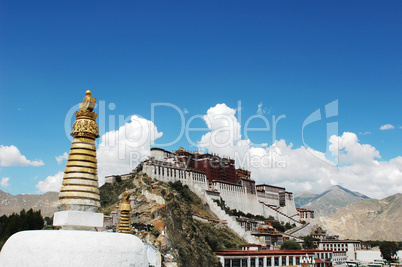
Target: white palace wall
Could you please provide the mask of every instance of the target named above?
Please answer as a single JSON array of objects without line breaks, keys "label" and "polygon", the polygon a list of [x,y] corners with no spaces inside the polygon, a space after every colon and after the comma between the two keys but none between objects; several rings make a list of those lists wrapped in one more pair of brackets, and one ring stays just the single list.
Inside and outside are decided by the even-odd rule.
[{"label": "white palace wall", "polygon": [[261,203],[260,204],[258,200],[257,195],[253,194],[249,194],[246,192],[246,188],[239,185],[230,184],[221,182],[213,182],[213,188],[220,192],[220,197],[224,200],[226,205],[232,209],[236,209],[245,213],[245,214],[250,213],[256,215],[263,215],[263,211]]},{"label": "white palace wall", "polygon": [[208,190],[209,187],[208,182],[206,175],[200,172],[166,166],[159,166],[151,164],[144,164],[143,168],[143,172],[149,176],[150,178],[159,180],[165,182],[172,182],[181,181],[182,184],[188,186],[193,189],[196,186],[205,190]]}]

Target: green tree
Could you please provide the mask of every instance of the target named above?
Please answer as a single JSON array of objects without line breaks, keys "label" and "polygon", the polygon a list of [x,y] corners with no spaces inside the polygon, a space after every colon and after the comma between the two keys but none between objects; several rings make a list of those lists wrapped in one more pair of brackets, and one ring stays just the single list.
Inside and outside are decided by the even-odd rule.
[{"label": "green tree", "polygon": [[0,219],[0,249],[9,237],[13,234],[20,231],[27,230],[37,230],[42,229],[44,225],[44,221],[41,215],[41,211],[34,211],[31,209],[26,212],[23,208],[18,215],[18,213],[14,213],[7,217],[7,216],[3,215]]},{"label": "green tree", "polygon": [[280,249],[283,250],[300,250],[302,249],[299,243],[298,243],[294,240],[286,240],[288,241],[284,241],[283,244],[282,244]]},{"label": "green tree", "polygon": [[385,241],[380,244],[380,249],[382,257],[389,262],[395,262],[397,255],[398,247],[396,243],[395,242]]},{"label": "green tree", "polygon": [[315,238],[310,235],[309,236],[305,236],[304,239],[303,248],[306,249],[316,249],[317,247],[317,243],[315,242],[320,240],[319,239]]}]

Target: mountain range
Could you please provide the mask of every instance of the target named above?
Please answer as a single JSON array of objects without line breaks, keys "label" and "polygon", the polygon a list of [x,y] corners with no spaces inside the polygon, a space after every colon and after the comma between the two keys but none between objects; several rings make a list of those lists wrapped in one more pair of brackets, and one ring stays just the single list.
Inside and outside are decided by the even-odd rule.
[{"label": "mountain range", "polygon": [[31,208],[34,210],[41,210],[42,216],[52,217],[57,208],[58,197],[59,193],[57,192],[49,192],[42,194],[20,194],[15,196],[0,190],[0,216],[5,215],[9,215],[13,213],[19,213],[23,209],[28,210]]},{"label": "mountain range", "polygon": [[318,194],[309,192],[305,192],[297,194],[295,198],[295,202],[297,207],[301,207],[315,211],[315,217],[322,217],[328,216],[335,213],[339,208],[344,207],[352,203],[359,202],[365,199],[369,199],[370,198],[358,192],[353,192],[339,185],[336,185],[331,187],[322,193]]},{"label": "mountain range", "polygon": [[401,224],[402,220],[402,193],[396,194],[380,200],[374,199],[367,199],[353,203],[345,207],[339,208],[337,212],[328,217],[321,217],[320,220],[324,227],[332,233],[337,234],[342,238],[346,239],[365,240],[377,240],[398,241],[402,241],[402,228]]}]

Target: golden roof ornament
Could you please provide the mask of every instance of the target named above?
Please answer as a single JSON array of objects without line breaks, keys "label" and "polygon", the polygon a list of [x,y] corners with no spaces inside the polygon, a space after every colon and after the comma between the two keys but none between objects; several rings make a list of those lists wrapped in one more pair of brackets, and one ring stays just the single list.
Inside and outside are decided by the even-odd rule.
[{"label": "golden roof ornament", "polygon": [[65,210],[88,211],[96,212],[100,206],[99,186],[98,184],[95,139],[99,137],[98,126],[96,122],[97,114],[93,112],[96,104],[96,98],[91,96],[91,91],[88,90],[80,106],[80,110],[75,112],[76,119],[73,125],[71,134],[74,138],[71,147],[68,159],[64,173],[63,181],[59,196],[59,204],[58,209],[61,211]]},{"label": "golden roof ornament", "polygon": [[122,233],[131,233],[131,223],[130,216],[131,206],[130,202],[131,192],[127,192],[127,187],[125,191],[122,195],[122,200],[119,208],[120,212],[120,216],[119,221],[116,228],[116,231]]}]

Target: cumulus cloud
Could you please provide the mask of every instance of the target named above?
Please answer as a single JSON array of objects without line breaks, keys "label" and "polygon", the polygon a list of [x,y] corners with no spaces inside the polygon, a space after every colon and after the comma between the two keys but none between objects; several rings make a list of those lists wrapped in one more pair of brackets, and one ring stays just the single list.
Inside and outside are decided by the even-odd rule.
[{"label": "cumulus cloud", "polygon": [[380,128],[380,130],[388,130],[393,129],[396,127],[394,125],[390,124],[384,124],[386,125],[382,125]]},{"label": "cumulus cloud", "polygon": [[69,153],[65,152],[61,155],[60,156],[56,156],[56,160],[59,165],[63,160],[67,160],[69,155],[67,154]]},{"label": "cumulus cloud", "polygon": [[5,188],[6,188],[10,185],[9,182],[10,178],[8,177],[3,177],[0,182],[0,185]]},{"label": "cumulus cloud", "polygon": [[42,193],[48,192],[50,191],[59,192],[62,185],[62,182],[64,173],[61,171],[52,176],[48,176],[45,180],[41,181],[40,180],[36,186],[36,188]]},{"label": "cumulus cloud", "polygon": [[32,161],[27,159],[25,156],[21,155],[21,154],[17,147],[13,146],[14,145],[8,146],[6,146],[0,145],[0,166],[29,166],[27,165],[36,166],[40,166],[44,165],[43,161],[42,160],[36,161]]},{"label": "cumulus cloud", "polygon": [[252,177],[258,183],[264,183],[286,187],[290,191],[308,191],[321,192],[331,186],[338,184],[354,191],[358,191],[371,197],[381,198],[402,191],[402,157],[397,157],[388,161],[382,161],[379,151],[374,147],[368,144],[361,144],[355,133],[346,132],[339,136],[331,136],[329,140],[329,151],[334,155],[339,155],[339,166],[329,165],[324,153],[304,147],[294,148],[292,143],[288,144],[285,140],[278,140],[269,147],[256,147],[252,145],[250,140],[241,139],[241,127],[235,116],[236,111],[223,104],[219,104],[209,110],[203,118],[210,131],[203,135],[198,144],[201,150],[228,156],[236,160],[237,167],[242,167],[252,171]]},{"label": "cumulus cloud", "polygon": [[240,124],[235,116],[236,110],[230,108],[225,104],[217,104],[216,106],[209,109],[206,115],[202,116],[210,131],[201,137],[201,139],[198,143],[200,150],[204,152],[207,150],[214,153],[227,156],[234,158],[235,153],[240,153],[243,155],[249,148],[249,140],[242,140],[240,132],[241,128]]},{"label": "cumulus cloud", "polygon": [[156,127],[153,122],[137,116],[132,116],[129,122],[122,126],[117,131],[110,131],[101,136],[100,144],[97,151],[98,167],[98,175],[100,185],[104,184],[104,177],[108,175],[128,173],[137,166],[140,161],[150,156],[150,148],[152,143],[158,138],[162,136],[163,132],[158,132]]}]

